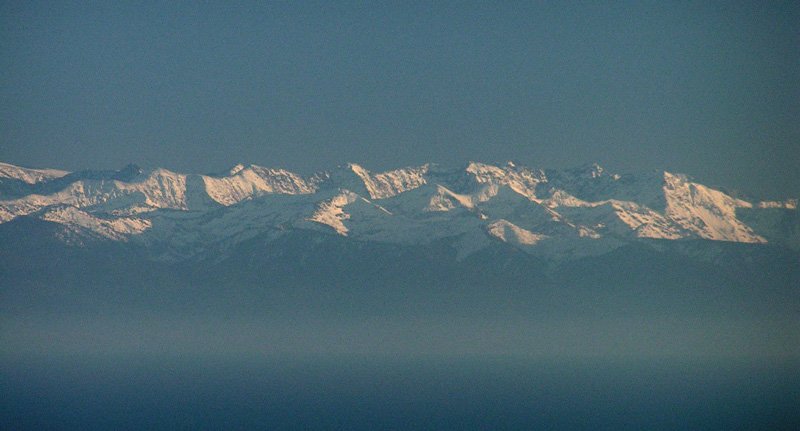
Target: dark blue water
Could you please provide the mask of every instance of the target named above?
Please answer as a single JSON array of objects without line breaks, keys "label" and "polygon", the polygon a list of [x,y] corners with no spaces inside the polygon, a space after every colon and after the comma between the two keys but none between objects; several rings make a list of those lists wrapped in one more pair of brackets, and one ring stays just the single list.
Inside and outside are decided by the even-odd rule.
[{"label": "dark blue water", "polygon": [[796,364],[759,364],[730,361],[589,360],[459,359],[324,358],[308,359],[209,359],[178,357],[39,357],[3,357],[0,380],[0,423],[2,430],[93,429],[321,429],[329,430],[406,429],[463,430],[516,429],[662,429],[779,430],[800,429],[800,367]]}]

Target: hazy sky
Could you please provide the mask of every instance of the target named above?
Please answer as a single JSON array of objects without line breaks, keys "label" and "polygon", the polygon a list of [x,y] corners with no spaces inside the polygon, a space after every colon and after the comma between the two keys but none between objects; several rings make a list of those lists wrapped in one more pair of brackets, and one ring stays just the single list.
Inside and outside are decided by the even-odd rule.
[{"label": "hazy sky", "polygon": [[511,160],[542,168],[564,168],[594,161],[619,174],[659,169],[687,173],[705,184],[726,186],[769,197],[800,196],[800,3],[795,1],[745,2],[486,2],[482,5],[443,2],[38,2],[10,0],[0,3],[0,161],[32,167],[118,169],[128,163],[199,173],[224,170],[239,161],[309,173],[352,161],[374,171],[433,161],[452,166],[471,160],[495,163]]}]

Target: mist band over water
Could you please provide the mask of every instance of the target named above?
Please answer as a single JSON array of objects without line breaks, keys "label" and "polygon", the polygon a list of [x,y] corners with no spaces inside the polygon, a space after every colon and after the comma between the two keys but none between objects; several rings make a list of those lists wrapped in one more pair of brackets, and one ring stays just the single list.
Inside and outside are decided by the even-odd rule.
[{"label": "mist band over water", "polygon": [[753,361],[790,361],[800,359],[800,331],[793,320],[774,316],[733,317],[713,316],[618,316],[610,317],[552,316],[363,316],[313,316],[298,314],[287,316],[236,315],[227,317],[192,315],[46,316],[19,316],[4,319],[3,328],[5,354],[60,355],[170,355],[246,357],[336,357],[361,356],[423,358],[452,357],[514,357],[538,359],[561,359],[586,358],[607,360],[636,358],[669,359],[727,359]]},{"label": "mist band over water", "polygon": [[800,401],[800,344],[796,325],[788,319],[679,316],[499,316],[437,315],[367,316],[289,314],[269,316],[253,314],[207,315],[196,312],[183,314],[69,315],[28,315],[3,318],[2,421],[10,429],[176,429],[476,429],[790,429],[800,423],[796,407]]}]

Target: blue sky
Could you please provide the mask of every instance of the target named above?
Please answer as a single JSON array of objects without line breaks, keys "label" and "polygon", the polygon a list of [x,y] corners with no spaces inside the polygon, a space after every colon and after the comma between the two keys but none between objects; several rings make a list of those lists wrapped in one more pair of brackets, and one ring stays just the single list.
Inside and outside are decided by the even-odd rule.
[{"label": "blue sky", "polygon": [[658,169],[687,173],[705,184],[725,186],[763,197],[785,198],[800,195],[800,6],[795,2],[487,2],[153,2],[29,2],[13,0],[0,4],[0,161],[34,167],[116,169],[130,163],[185,172],[213,172],[243,162],[309,173],[353,161],[374,171],[429,162],[456,165],[471,160],[498,164],[508,160],[543,168],[566,168],[592,161],[618,173],[638,173]]}]

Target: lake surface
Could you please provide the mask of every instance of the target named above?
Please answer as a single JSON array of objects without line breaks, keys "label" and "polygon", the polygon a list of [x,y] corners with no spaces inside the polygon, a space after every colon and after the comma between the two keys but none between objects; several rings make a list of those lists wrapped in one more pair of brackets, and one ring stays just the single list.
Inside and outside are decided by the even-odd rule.
[{"label": "lake surface", "polygon": [[799,364],[716,360],[600,359],[545,360],[520,357],[384,357],[372,355],[287,357],[215,357],[168,355],[73,355],[53,356],[5,354],[0,367],[0,428],[5,430],[52,429],[311,429],[350,430],[383,429],[489,430],[545,429],[679,429],[762,430],[800,429],[800,368]]}]

